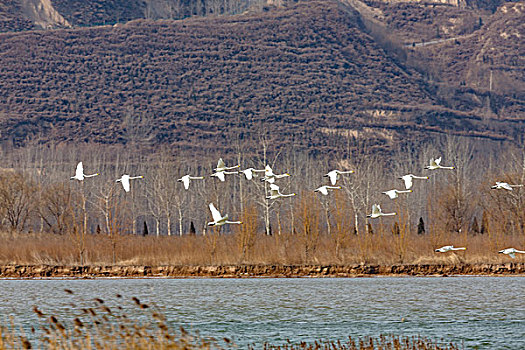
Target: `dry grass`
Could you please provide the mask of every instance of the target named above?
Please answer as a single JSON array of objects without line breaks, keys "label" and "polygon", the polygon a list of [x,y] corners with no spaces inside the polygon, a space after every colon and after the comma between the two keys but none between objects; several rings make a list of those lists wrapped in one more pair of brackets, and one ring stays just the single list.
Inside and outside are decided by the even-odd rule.
[{"label": "dry grass", "polygon": [[[39,322],[27,334],[15,325],[15,320],[11,319],[7,325],[0,324],[0,350],[9,349],[30,349],[34,348],[59,350],[82,349],[219,349],[239,348],[229,339],[224,337],[219,340],[212,338],[206,339],[198,335],[192,335],[180,326],[178,330],[173,329],[162,313],[156,306],[143,303],[135,296],[131,300],[133,307],[126,313],[124,305],[131,303],[117,294],[118,305],[109,304],[99,297],[87,302],[83,301],[81,305],[72,302],[73,309],[81,312],[68,316],[59,316],[33,306],[33,312],[38,316]],[[295,344],[289,341],[284,345],[273,345],[266,343],[258,347],[251,345],[249,349],[257,348],[290,350],[294,349],[373,350],[389,349],[394,350],[453,350],[459,348],[452,344],[436,343],[422,337],[400,337],[392,335],[382,335],[376,338],[367,337],[354,339],[350,337],[345,341],[333,341],[321,340],[310,343],[299,342]],[[71,290],[65,289],[66,294],[74,294]]]},{"label": "dry grass", "polygon": [[[397,235],[376,233],[356,236],[352,234],[336,235],[321,234],[309,240],[299,234],[287,234],[268,236],[260,234],[254,236],[252,244],[246,247],[239,243],[241,239],[241,233],[199,235],[147,237],[126,235],[117,237],[115,249],[115,265],[220,265],[253,264],[377,264],[385,265],[400,264],[436,264],[525,262],[525,257],[518,255],[515,260],[498,253],[498,250],[510,247],[519,247],[523,245],[523,237],[511,235],[474,235],[460,234],[412,235]],[[0,264],[40,265],[80,265],[79,246],[72,235],[8,233],[0,233]],[[85,236],[85,265],[113,265],[113,243],[105,234]],[[466,246],[467,250],[454,253],[435,253],[434,249],[447,244],[458,246]]]},{"label": "dry grass", "polygon": [[[122,306],[118,305],[108,307],[102,299],[96,298],[88,306],[84,307],[75,305],[75,309],[81,310],[81,315],[67,319],[39,309],[35,306],[33,310],[39,318],[39,329],[32,328],[28,336],[21,330],[17,330],[13,319],[9,325],[0,325],[0,350],[9,349],[29,349],[33,348],[66,350],[75,349],[216,349],[211,340],[206,340],[198,336],[190,335],[182,326],[177,332],[168,325],[164,316],[156,307],[141,303],[139,299],[131,298],[136,308],[129,315],[124,312]],[[65,290],[69,295],[74,293],[69,290]],[[230,340],[224,338],[225,343]],[[123,298],[119,294],[117,298]]]},{"label": "dry grass", "polygon": [[347,341],[317,341],[310,343],[287,344],[282,346],[275,346],[267,344],[263,345],[265,350],[340,350],[427,350],[452,350],[459,349],[455,344],[436,343],[423,337],[400,337],[392,335],[387,336],[382,335],[377,338],[368,337],[360,339],[354,339],[350,336]]}]

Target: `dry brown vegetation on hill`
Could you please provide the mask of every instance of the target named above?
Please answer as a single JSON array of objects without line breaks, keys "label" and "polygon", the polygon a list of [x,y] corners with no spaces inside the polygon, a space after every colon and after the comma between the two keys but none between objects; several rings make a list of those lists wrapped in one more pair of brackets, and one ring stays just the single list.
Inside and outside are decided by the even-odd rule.
[{"label": "dry brown vegetation on hill", "polygon": [[[335,136],[343,142],[354,136],[374,138],[378,148],[387,149],[396,144],[402,134],[417,140],[430,132],[443,132],[521,142],[524,104],[520,94],[505,95],[498,72],[494,72],[494,90],[488,92],[461,85],[457,78],[467,74],[463,64],[447,64],[451,76],[440,82],[434,79],[442,74],[442,67],[434,62],[428,50],[423,53],[419,49],[409,54],[389,37],[388,29],[375,27],[349,5],[334,1],[306,1],[259,13],[178,21],[133,21],[118,27],[106,26],[81,29],[3,34],[0,47],[3,54],[0,58],[0,123],[10,141],[20,145],[28,138],[37,138],[42,142],[62,142],[91,141],[101,143],[128,143],[139,138],[149,144],[165,143],[182,148],[192,147],[200,151],[215,147],[231,149],[229,133],[252,131],[262,122],[276,132],[282,144],[294,138],[300,146],[325,152]],[[476,55],[475,47],[469,46],[470,55]],[[521,67],[511,76],[519,77]],[[463,9],[459,16],[467,21]],[[470,27],[470,22],[457,27]],[[461,62],[471,59],[465,55]]]}]

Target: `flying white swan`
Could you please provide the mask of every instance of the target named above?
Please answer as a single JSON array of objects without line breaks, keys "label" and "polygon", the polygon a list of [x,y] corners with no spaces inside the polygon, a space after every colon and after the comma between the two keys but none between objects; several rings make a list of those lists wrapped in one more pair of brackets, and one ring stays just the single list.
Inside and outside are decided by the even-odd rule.
[{"label": "flying white swan", "polygon": [[413,184],[413,179],[429,179],[429,177],[427,176],[416,176],[412,174],[408,174],[401,177],[399,178],[402,179],[404,181],[405,185],[405,187],[407,190],[411,188]]},{"label": "flying white swan", "polygon": [[465,247],[461,247],[455,248],[455,247],[451,245],[449,246],[444,246],[435,250],[436,252],[440,252],[442,253],[450,251],[462,250],[466,250],[466,248]]},{"label": "flying white swan", "polygon": [[318,192],[326,196],[329,192],[329,189],[341,189],[341,187],[339,186],[332,186],[324,185],[314,190],[314,192]]},{"label": "flying white swan", "polygon": [[221,157],[218,162],[217,167],[213,171],[220,172],[233,169],[240,167],[240,165],[236,165],[232,167],[226,167],[224,162]]},{"label": "flying white swan", "polygon": [[510,256],[511,258],[515,258],[515,254],[518,253],[520,253],[525,254],[525,251],[521,251],[514,248],[505,248],[507,249],[500,250],[499,253],[506,254]]},{"label": "flying white swan", "polygon": [[215,207],[212,202],[211,204],[210,202],[209,206],[212,216],[213,221],[209,222],[208,221],[208,226],[221,226],[225,224],[242,224],[242,222],[240,221],[228,221],[228,216],[227,214],[223,216],[221,214]]},{"label": "flying white swan", "polygon": [[268,199],[273,199],[271,200],[277,199],[283,197],[289,197],[297,195],[294,193],[286,194],[282,194],[278,185],[272,183],[271,185],[270,183],[270,195],[265,198]]},{"label": "flying white swan", "polygon": [[373,204],[372,209],[372,213],[366,216],[372,218],[377,218],[383,216],[392,216],[397,214],[395,212],[391,213],[383,213],[379,204]]},{"label": "flying white swan", "polygon": [[115,181],[117,182],[121,182],[123,187],[126,192],[129,192],[130,190],[130,183],[129,181],[133,179],[138,179],[143,178],[143,176],[139,176],[131,177],[129,175],[125,174],[120,178]]},{"label": "flying white swan", "polygon": [[185,175],[178,179],[177,180],[178,182],[182,182],[183,184],[185,189],[188,190],[189,188],[190,180],[204,179],[204,177],[195,177],[191,176],[188,174],[189,175]]},{"label": "flying white swan", "polygon": [[496,182],[496,185],[495,185],[490,188],[495,189],[504,189],[510,191],[512,191],[514,187],[523,187],[523,184],[517,185],[511,185],[505,182]]},{"label": "flying white swan", "polygon": [[71,177],[71,179],[75,179],[81,181],[85,179],[83,178],[93,177],[99,175],[98,173],[89,175],[85,175],[83,170],[83,166],[82,162],[79,162],[77,165],[76,169],[75,176]]},{"label": "flying white swan", "polygon": [[447,169],[451,170],[456,168],[453,166],[442,166],[440,165],[441,159],[441,157],[434,160],[435,159],[432,159],[430,161],[430,165],[426,166],[425,165],[425,169],[431,170],[442,169]]},{"label": "flying white swan", "polygon": [[266,181],[272,184],[275,182],[275,179],[278,179],[291,176],[291,175],[287,173],[281,174],[274,174],[272,168],[268,165],[266,165],[265,170],[265,176],[260,180],[262,181]]},{"label": "flying white swan", "polygon": [[238,173],[240,173],[244,174],[247,180],[252,180],[255,175],[256,177],[256,172],[265,172],[265,170],[261,170],[255,169],[251,167],[249,168],[248,168]]},{"label": "flying white swan", "polygon": [[387,191],[381,193],[385,194],[391,198],[389,199],[393,199],[398,198],[398,194],[401,193],[409,193],[413,191],[411,190],[401,190],[394,189]]},{"label": "flying white swan", "polygon": [[235,171],[233,172],[223,171],[217,171],[210,176],[215,177],[216,177],[222,182],[226,181],[225,180],[225,174],[236,174],[239,172]]},{"label": "flying white swan", "polygon": [[324,175],[325,177],[329,177],[331,184],[335,186],[338,179],[339,179],[339,175],[344,174],[350,174],[355,172],[353,170],[345,171],[340,171],[336,169],[334,170],[333,170]]}]

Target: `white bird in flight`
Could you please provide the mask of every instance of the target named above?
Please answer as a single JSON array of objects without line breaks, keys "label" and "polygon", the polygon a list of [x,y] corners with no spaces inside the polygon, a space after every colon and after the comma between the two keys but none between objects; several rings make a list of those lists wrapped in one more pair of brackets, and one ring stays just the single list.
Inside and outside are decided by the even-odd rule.
[{"label": "white bird in flight", "polygon": [[187,174],[176,180],[179,182],[182,182],[183,184],[185,189],[187,190],[189,189],[190,181],[191,180],[204,179],[204,177],[194,177],[188,174]]},{"label": "white bird in flight", "polygon": [[395,212],[391,213],[383,213],[379,204],[373,204],[372,209],[372,213],[366,216],[372,218],[377,218],[383,216],[393,216],[397,214]]},{"label": "white bird in flight", "polygon": [[394,199],[399,197],[398,194],[401,193],[409,193],[413,191],[411,190],[401,190],[393,189],[388,191],[382,192],[382,193],[390,197],[390,199]]},{"label": "white bird in flight", "polygon": [[291,175],[287,173],[281,174],[274,174],[272,168],[268,165],[266,165],[265,170],[265,177],[262,178],[261,181],[265,181],[272,184],[275,182],[275,179],[278,179],[291,176]]},{"label": "white bird in flight", "polygon": [[332,186],[324,185],[314,190],[314,192],[318,192],[326,196],[329,192],[329,189],[341,189],[341,187],[339,186]]},{"label": "white bird in flight", "polygon": [[286,194],[282,194],[278,185],[272,183],[271,185],[270,183],[270,195],[265,198],[268,199],[273,199],[271,200],[277,199],[283,197],[289,197],[297,195],[294,193]]},{"label": "white bird in flight", "polygon": [[236,165],[232,167],[226,167],[224,162],[221,157],[218,162],[217,167],[213,170],[217,172],[222,172],[228,170],[234,169],[240,167],[240,165]]},{"label": "white bird in flight", "polygon": [[441,159],[441,157],[434,160],[435,159],[432,159],[430,161],[430,165],[426,166],[425,165],[425,169],[431,170],[442,169],[447,169],[451,170],[454,169],[454,166],[442,166],[440,165]]},{"label": "white bird in flight", "polygon": [[238,173],[240,173],[244,174],[247,180],[252,180],[255,175],[256,177],[256,172],[265,172],[265,170],[261,170],[255,169],[251,167],[249,168],[248,168]]},{"label": "white bird in flight", "polygon": [[523,187],[523,184],[517,185],[511,185],[505,182],[496,182],[496,185],[495,185],[490,188],[495,189],[504,189],[510,191],[512,191],[514,187]]},{"label": "white bird in flight", "polygon": [[85,179],[83,178],[93,177],[99,175],[98,173],[93,174],[89,175],[85,175],[83,170],[83,166],[82,162],[79,162],[77,165],[76,169],[75,176],[71,177],[71,179],[75,179],[81,181]]},{"label": "white bird in flight", "polygon": [[500,250],[499,253],[506,254],[510,256],[510,257],[514,259],[516,253],[520,253],[525,254],[525,251],[521,251],[514,248],[505,248],[507,249]]},{"label": "white bird in flight", "polygon": [[242,222],[240,221],[228,221],[228,216],[227,214],[223,216],[221,214],[215,207],[212,202],[211,204],[210,202],[209,206],[212,216],[213,221],[209,222],[208,221],[208,226],[221,226],[225,224],[242,224]]},{"label": "white bird in flight", "polygon": [[324,175],[325,177],[329,177],[330,181],[332,185],[335,185],[338,179],[339,179],[339,175],[344,174],[350,174],[355,172],[353,170],[345,171],[340,171],[336,169],[334,170],[333,170]]},{"label": "white bird in flight", "polygon": [[228,174],[235,174],[239,173],[236,171],[232,172],[224,171],[217,171],[210,176],[215,177],[216,177],[222,182],[226,181],[225,180],[225,175]]},{"label": "white bird in flight", "polygon": [[451,245],[449,246],[444,246],[435,250],[436,252],[440,252],[442,253],[451,251],[462,250],[466,250],[466,248],[464,247],[459,247],[457,248]]},{"label": "white bird in flight", "polygon": [[402,179],[404,181],[406,190],[411,189],[411,188],[413,184],[413,179],[429,179],[429,177],[427,176],[416,176],[412,174],[408,174],[401,177],[399,178]]},{"label": "white bird in flight", "polygon": [[123,187],[126,192],[129,192],[130,190],[130,180],[135,179],[140,179],[144,177],[142,176],[129,177],[131,176],[129,175],[125,174],[120,178],[115,181],[117,182],[121,182]]}]

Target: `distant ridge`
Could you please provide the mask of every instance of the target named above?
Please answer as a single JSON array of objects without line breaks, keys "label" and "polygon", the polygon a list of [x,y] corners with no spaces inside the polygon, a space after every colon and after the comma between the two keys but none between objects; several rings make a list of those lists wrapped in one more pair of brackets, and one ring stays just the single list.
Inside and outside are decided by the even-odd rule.
[{"label": "distant ridge", "polygon": [[[470,88],[448,87],[452,94],[449,100],[443,98],[443,83],[431,83],[423,72],[389,47],[388,38],[382,38],[352,6],[338,1],[304,1],[282,7],[272,7],[266,11],[241,15],[178,20],[137,20],[117,26],[0,34],[0,59],[0,123],[3,141],[23,144],[30,138],[44,142],[92,142],[107,144],[138,142],[147,146],[164,143],[176,147],[201,151],[214,147],[229,149],[239,133],[256,132],[262,127],[272,131],[278,144],[294,142],[299,147],[325,151],[336,143],[351,138],[365,137],[374,141],[378,148],[387,149],[409,139],[417,140],[434,133],[447,133],[519,142],[525,121],[522,111],[525,104],[519,97],[513,99],[492,93],[490,101],[498,101],[489,115],[485,113],[483,95]],[[497,117],[497,110],[506,105],[511,114],[504,118]]]}]

